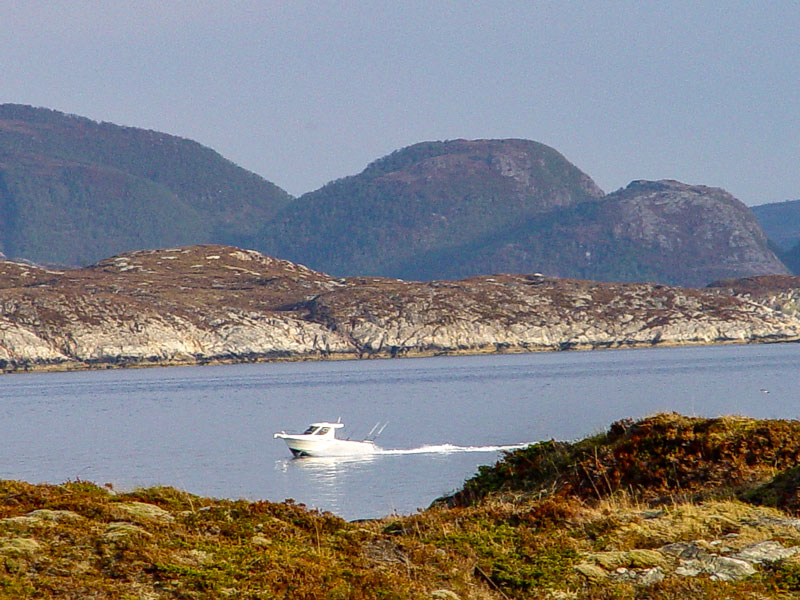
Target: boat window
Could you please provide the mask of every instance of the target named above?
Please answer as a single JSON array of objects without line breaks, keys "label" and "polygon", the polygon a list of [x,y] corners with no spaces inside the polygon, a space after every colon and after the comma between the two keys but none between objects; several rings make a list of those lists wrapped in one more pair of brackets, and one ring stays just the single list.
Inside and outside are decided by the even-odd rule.
[{"label": "boat window", "polygon": [[305,429],[304,435],[310,435],[315,433],[315,432],[318,428],[314,426],[310,426],[306,431]]},{"label": "boat window", "polygon": [[326,427],[324,427],[319,430],[318,435],[323,435],[327,434],[330,430],[330,428]]}]

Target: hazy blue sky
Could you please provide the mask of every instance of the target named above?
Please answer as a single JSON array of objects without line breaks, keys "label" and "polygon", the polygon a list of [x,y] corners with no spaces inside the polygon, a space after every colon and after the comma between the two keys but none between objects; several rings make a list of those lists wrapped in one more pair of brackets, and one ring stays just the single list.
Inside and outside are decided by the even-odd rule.
[{"label": "hazy blue sky", "polygon": [[310,191],[331,180],[361,171],[369,162],[399,148],[428,139],[521,137],[552,145],[609,192],[637,179],[673,178],[689,183],[724,187],[749,205],[800,198],[800,2],[475,2],[465,1],[216,2],[0,0],[0,102],[34,104],[120,124],[154,129],[197,140],[295,194]]}]

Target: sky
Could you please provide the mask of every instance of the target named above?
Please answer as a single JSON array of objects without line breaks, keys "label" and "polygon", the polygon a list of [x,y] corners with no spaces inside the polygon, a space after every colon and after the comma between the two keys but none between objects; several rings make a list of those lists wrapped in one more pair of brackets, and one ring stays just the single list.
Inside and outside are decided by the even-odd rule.
[{"label": "sky", "polygon": [[609,193],[637,179],[669,179],[724,188],[749,205],[800,198],[800,4],[796,1],[545,2],[485,1],[236,1],[0,0],[0,101],[41,106],[113,123],[156,130],[196,140],[297,196],[332,180],[361,172],[371,161],[416,142],[465,138],[527,138],[553,146]]}]

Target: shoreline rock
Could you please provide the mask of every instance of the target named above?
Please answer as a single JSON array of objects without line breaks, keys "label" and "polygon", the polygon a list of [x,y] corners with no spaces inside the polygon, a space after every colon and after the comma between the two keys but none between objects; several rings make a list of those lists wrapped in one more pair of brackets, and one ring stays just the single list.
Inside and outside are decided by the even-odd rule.
[{"label": "shoreline rock", "polygon": [[754,293],[758,278],[749,278],[747,287],[728,282],[702,290],[650,284],[608,283],[549,278],[542,275],[499,275],[454,281],[415,282],[369,277],[337,279],[289,262],[232,247],[198,246],[183,248],[134,252],[107,260],[88,268],[57,272],[19,263],[0,263],[0,371],[43,371],[279,361],[381,358],[743,343],[793,342],[800,340],[800,317],[791,298],[800,297],[800,278],[780,276],[781,286],[775,286],[775,277],[764,278],[774,287]]}]

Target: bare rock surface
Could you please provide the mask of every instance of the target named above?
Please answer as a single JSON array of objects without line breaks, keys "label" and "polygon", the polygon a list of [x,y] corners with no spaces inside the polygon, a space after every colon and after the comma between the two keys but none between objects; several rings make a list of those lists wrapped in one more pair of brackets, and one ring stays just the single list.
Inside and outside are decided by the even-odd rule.
[{"label": "bare rock surface", "polygon": [[192,364],[280,359],[379,357],[466,353],[538,351],[667,345],[788,341],[800,339],[800,321],[793,303],[800,294],[800,278],[780,278],[781,285],[760,286],[756,277],[745,286],[727,281],[705,291],[650,284],[616,284],[549,278],[539,275],[500,275],[453,281],[416,282],[379,278],[334,278],[300,265],[225,245],[193,247],[135,252],[114,257],[84,269],[57,271],[16,263],[0,262],[0,367],[5,370],[58,369],[155,364]]},{"label": "bare rock surface", "polygon": [[[721,502],[707,505],[687,505],[683,507],[648,513],[628,513],[621,511],[614,516],[628,526],[619,529],[628,533],[630,539],[646,540],[653,545],[657,539],[672,540],[656,548],[636,548],[624,550],[594,552],[585,554],[574,568],[587,582],[595,583],[608,582],[631,583],[637,586],[649,586],[669,578],[703,578],[723,582],[740,581],[794,558],[800,550],[796,544],[800,536],[797,519],[782,516],[768,508]],[[713,534],[727,532],[719,538]]]}]

